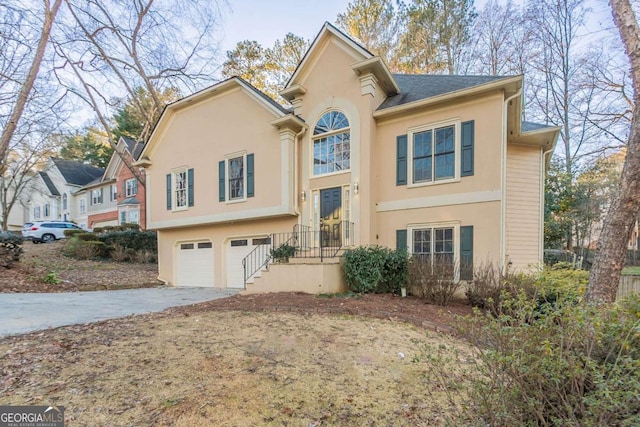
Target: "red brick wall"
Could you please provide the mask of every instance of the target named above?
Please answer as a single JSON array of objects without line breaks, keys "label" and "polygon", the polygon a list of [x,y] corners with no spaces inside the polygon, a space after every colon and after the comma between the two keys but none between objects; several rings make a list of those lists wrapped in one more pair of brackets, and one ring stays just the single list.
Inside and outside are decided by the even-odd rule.
[{"label": "red brick wall", "polygon": [[96,223],[112,220],[118,220],[118,211],[110,211],[112,212],[107,212],[99,214],[91,215],[88,216],[88,228],[94,228]]},{"label": "red brick wall", "polygon": [[[126,193],[123,192],[123,183],[128,179],[134,178],[134,176],[127,166],[121,163],[116,179],[116,183],[118,187],[117,200],[119,203],[126,199]],[[146,194],[145,189],[140,182],[138,182],[137,189],[137,193],[135,197],[139,204],[140,211],[139,212],[139,220],[141,229],[146,229]]]}]

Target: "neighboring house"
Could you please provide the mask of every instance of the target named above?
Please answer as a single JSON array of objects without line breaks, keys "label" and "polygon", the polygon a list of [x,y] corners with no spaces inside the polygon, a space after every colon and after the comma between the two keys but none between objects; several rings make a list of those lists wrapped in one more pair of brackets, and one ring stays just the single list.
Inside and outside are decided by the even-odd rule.
[{"label": "neighboring house", "polygon": [[76,194],[88,183],[102,176],[104,169],[73,161],[60,159],[52,157],[43,170],[36,174],[28,202],[29,209],[29,220],[33,221],[44,220],[53,220],[74,221],[83,226],[77,219],[81,215],[77,205]]},{"label": "neighboring house", "polygon": [[142,149],[142,144],[138,144],[132,139],[121,137],[102,177],[94,182],[87,185],[84,189],[88,207],[88,222],[90,228],[119,225],[126,223],[132,223],[139,224],[142,229],[146,229],[146,195],[144,187],[122,160],[121,155],[131,160],[139,155]]},{"label": "neighboring house", "polygon": [[[543,192],[545,169],[560,130],[521,121],[523,76],[391,75],[383,61],[326,22],[281,94],[294,108],[286,110],[240,78],[231,78],[167,106],[136,163],[147,170],[147,226],[158,231],[159,279],[176,286],[245,287],[244,265],[257,254],[282,248],[275,240],[295,243],[297,254],[321,254],[315,248],[374,244],[409,250],[428,259],[443,258],[455,266],[457,278],[471,279],[472,264],[486,261],[516,269],[540,267],[543,255]],[[249,287],[254,291],[297,290],[323,292],[340,288],[339,264],[313,269],[293,260],[289,265],[275,264]],[[312,258],[308,264],[329,260]]]}]

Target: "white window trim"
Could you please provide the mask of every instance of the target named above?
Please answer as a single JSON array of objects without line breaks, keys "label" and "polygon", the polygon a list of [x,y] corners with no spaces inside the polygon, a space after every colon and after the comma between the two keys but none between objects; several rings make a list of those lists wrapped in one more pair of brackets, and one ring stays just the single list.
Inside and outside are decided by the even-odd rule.
[{"label": "white window trim", "polygon": [[[124,197],[132,197],[136,195],[137,195],[137,187],[136,178],[125,179],[125,193]],[[133,181],[135,183],[134,184],[132,188],[134,191],[130,192],[130,189],[128,184]]]},{"label": "white window trim", "polygon": [[[104,193],[102,188],[101,188],[97,190],[91,190],[91,205],[99,205],[104,203]],[[98,197],[94,197],[94,193],[98,193]]]},{"label": "white window trim", "polygon": [[[171,211],[175,212],[187,210],[189,207],[188,197],[189,185],[189,177],[188,171],[189,167],[184,166],[179,168],[173,169],[171,172],[171,189],[172,207]],[[177,207],[177,196],[176,192],[177,188],[177,182],[176,175],[184,172],[185,176],[185,180],[186,184],[185,188],[186,194],[186,201],[185,206]]]},{"label": "white window trim", "polygon": [[117,185],[115,184],[111,184],[110,187],[110,201],[117,201]]},{"label": "white window trim", "polygon": [[[311,179],[328,177],[342,174],[351,173],[352,169],[352,160],[351,155],[352,151],[352,122],[348,115],[342,109],[330,109],[320,114],[315,122],[316,123],[326,114],[332,111],[337,111],[343,114],[349,122],[349,126],[348,127],[336,130],[332,130],[328,132],[317,135],[311,135],[310,138],[311,143],[310,146],[310,160],[309,158],[310,165]],[[346,132],[345,131],[349,132],[350,156],[349,162],[350,166],[349,169],[319,174],[315,174],[314,165],[314,147],[315,141],[321,138],[338,134]],[[312,129],[311,133],[313,133]]]},{"label": "white window trim", "polygon": [[85,214],[86,212],[86,202],[84,199],[80,199],[79,202],[79,210],[80,214]]},{"label": "white window trim", "polygon": [[[448,222],[422,223],[416,224],[409,224],[407,227],[407,242],[410,254],[413,254],[413,231],[416,230],[431,228],[429,229],[444,228],[453,228],[453,247],[454,263],[456,267],[454,276],[454,280],[458,281],[460,276],[460,269],[459,262],[460,256],[459,252],[460,240],[460,221],[450,221]],[[432,233],[432,242],[434,237]]]},{"label": "white window trim", "polygon": [[[458,118],[444,121],[441,121],[415,127],[409,128],[407,134],[407,184],[408,188],[430,186],[458,182],[461,180],[460,162],[461,150],[461,120]],[[414,170],[413,165],[413,138],[414,134],[443,127],[451,126],[454,125],[454,177],[446,179],[420,182],[414,183],[413,174]],[[432,167],[435,169],[435,165]]]},{"label": "white window trim", "polygon": [[[242,151],[231,154],[225,156],[225,203],[230,204],[246,202],[247,200],[247,193],[248,187],[247,174],[248,170],[247,165],[247,151]],[[243,197],[234,199],[229,198],[231,192],[229,186],[230,167],[229,163],[231,159],[239,158],[237,157],[243,157]]]}]

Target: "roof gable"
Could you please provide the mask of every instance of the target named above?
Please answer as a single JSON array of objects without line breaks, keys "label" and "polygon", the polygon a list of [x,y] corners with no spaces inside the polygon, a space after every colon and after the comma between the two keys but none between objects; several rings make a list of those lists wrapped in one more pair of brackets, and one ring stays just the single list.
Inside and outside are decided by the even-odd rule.
[{"label": "roof gable", "polygon": [[162,130],[170,120],[170,116],[176,111],[182,108],[199,103],[220,95],[231,90],[239,88],[253,100],[258,104],[267,110],[277,119],[285,116],[291,112],[276,102],[246,81],[240,77],[234,76],[184,98],[167,105],[164,109],[153,130],[147,143],[145,144],[137,158],[141,160],[148,155]]},{"label": "roof gable", "polygon": [[325,22],[322,28],[303,57],[301,61],[285,86],[284,91],[293,86],[299,83],[301,77],[310,65],[316,52],[321,49],[327,39],[333,38],[353,52],[361,61],[373,58],[375,56],[361,45],[334,26],[328,22]]},{"label": "roof gable", "polygon": [[57,188],[50,177],[46,172],[39,172],[39,174],[46,186],[52,196],[59,196],[61,195]]},{"label": "roof gable", "polygon": [[103,177],[104,169],[81,163],[75,161],[60,159],[52,157],[51,160],[53,164],[58,170],[66,182],[72,185],[83,186],[97,178]]}]

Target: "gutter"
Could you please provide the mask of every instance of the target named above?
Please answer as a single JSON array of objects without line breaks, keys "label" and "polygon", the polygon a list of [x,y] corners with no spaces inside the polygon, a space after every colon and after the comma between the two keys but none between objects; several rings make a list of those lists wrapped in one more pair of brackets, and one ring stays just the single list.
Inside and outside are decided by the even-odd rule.
[{"label": "gutter", "polygon": [[294,154],[294,199],[295,201],[294,206],[294,210],[295,214],[299,217],[301,216],[300,208],[299,195],[299,178],[298,157],[298,152],[299,138],[307,131],[307,126],[303,126],[301,130],[295,135]]},{"label": "gutter", "polygon": [[540,187],[540,218],[539,233],[540,237],[539,250],[539,269],[541,270],[543,266],[544,260],[544,216],[545,194],[545,181],[547,166],[547,160],[546,162],[547,155],[553,152],[555,148],[555,143],[554,146],[548,150],[543,152],[541,160]]}]

